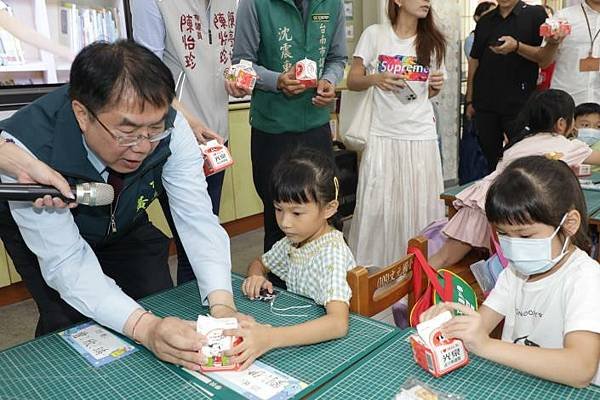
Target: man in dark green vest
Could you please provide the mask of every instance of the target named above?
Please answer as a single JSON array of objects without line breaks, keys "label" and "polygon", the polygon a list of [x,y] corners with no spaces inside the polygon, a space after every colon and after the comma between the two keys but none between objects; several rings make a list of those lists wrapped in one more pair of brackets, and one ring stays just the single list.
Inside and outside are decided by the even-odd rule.
[{"label": "man in dark green vest", "polygon": [[[203,160],[189,124],[171,108],[175,87],[171,72],[152,52],[132,42],[120,41],[113,44],[98,42],[83,49],[72,64],[69,84],[41,98],[0,123],[3,138],[10,140],[59,172],[72,184],[94,181],[112,183],[116,193],[113,205],[99,207],[79,206],[73,209],[34,209],[31,203],[18,202],[0,203],[0,237],[39,307],[38,335],[67,327],[87,316],[142,343],[163,360],[195,368],[201,363],[198,351],[202,339],[192,323],[175,318],[160,318],[145,310],[134,300],[172,286],[168,265],[168,239],[149,222],[145,209],[163,190],[167,192],[174,220],[197,278],[202,301],[210,303],[212,313],[219,317],[236,315],[231,288],[229,239],[212,212],[202,168]],[[7,175],[0,175],[2,182],[15,181]]]},{"label": "man in dark green vest", "polygon": [[[259,78],[251,100],[250,123],[252,127],[251,151],[254,185],[263,202],[265,232],[264,251],[269,250],[273,244],[284,236],[277,226],[274,209],[268,187],[270,172],[281,156],[297,146],[311,147],[333,156],[329,122],[331,109],[329,105],[335,101],[335,85],[342,77],[347,58],[344,6],[341,0],[246,0],[239,3],[233,58],[234,64],[241,59],[252,61]],[[307,88],[295,79],[294,64],[306,58],[316,62],[318,70],[318,88]],[[239,97],[246,94],[229,82],[227,88],[231,95]]]}]

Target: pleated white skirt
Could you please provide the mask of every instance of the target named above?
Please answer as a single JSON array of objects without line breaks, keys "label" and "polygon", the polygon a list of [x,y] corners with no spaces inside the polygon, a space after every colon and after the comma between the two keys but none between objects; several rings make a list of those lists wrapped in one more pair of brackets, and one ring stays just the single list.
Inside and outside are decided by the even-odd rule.
[{"label": "pleated white skirt", "polygon": [[371,135],[364,151],[360,166],[356,208],[353,217],[349,235],[349,244],[359,266],[385,266],[398,260],[406,254],[408,240],[415,236],[432,221],[441,218],[444,214],[443,201],[438,197],[443,190],[443,180],[440,155],[437,140],[413,141]]}]

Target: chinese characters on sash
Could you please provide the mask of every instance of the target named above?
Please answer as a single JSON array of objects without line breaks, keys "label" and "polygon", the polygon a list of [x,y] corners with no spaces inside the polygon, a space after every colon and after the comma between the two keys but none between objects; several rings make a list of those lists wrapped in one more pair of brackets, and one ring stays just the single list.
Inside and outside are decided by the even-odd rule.
[{"label": "chinese characters on sash", "polygon": [[[181,14],[180,20],[181,43],[185,51],[183,63],[184,67],[189,70],[194,70],[197,66],[195,50],[199,43],[205,40],[202,21],[200,15],[196,14]],[[213,25],[216,31],[216,36],[220,47],[219,62],[223,65],[230,65],[232,55],[235,33],[235,13],[231,11],[226,12],[218,12],[214,14],[212,21],[208,23]],[[208,32],[209,44],[212,44],[212,33],[209,25]]]},{"label": "chinese characters on sash", "polygon": [[234,11],[229,11],[226,16],[223,12],[214,13],[213,24],[217,32],[217,36],[221,49],[219,59],[220,64],[225,66],[230,64],[234,45],[235,15]]},{"label": "chinese characters on sash", "polygon": [[280,51],[283,69],[283,71],[289,71],[292,67],[292,45],[293,37],[290,32],[290,28],[285,26],[278,29],[278,41],[280,45]]}]

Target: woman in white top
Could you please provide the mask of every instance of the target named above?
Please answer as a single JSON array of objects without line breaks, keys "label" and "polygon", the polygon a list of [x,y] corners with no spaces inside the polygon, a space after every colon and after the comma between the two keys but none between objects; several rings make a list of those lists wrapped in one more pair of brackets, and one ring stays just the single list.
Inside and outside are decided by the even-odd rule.
[{"label": "woman in white top", "polygon": [[430,98],[438,94],[444,84],[444,69],[443,64],[446,48],[446,39],[436,26],[429,0],[388,0],[388,14],[391,24],[369,26],[363,33],[357,46],[347,83],[350,90],[363,91],[374,85],[373,113],[371,127],[360,167],[357,202],[349,238],[349,243],[358,264],[382,266],[391,263],[405,254],[407,241],[433,220],[443,216],[443,206],[438,196],[443,190],[443,182],[434,115]]}]

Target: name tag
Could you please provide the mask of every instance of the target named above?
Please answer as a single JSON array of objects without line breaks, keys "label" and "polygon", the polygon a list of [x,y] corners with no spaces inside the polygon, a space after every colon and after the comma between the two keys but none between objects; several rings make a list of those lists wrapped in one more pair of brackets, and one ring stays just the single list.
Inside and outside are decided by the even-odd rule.
[{"label": "name tag", "polygon": [[588,57],[581,59],[580,58],[579,68],[580,72],[595,72],[600,71],[600,58],[599,58],[588,56]]}]

